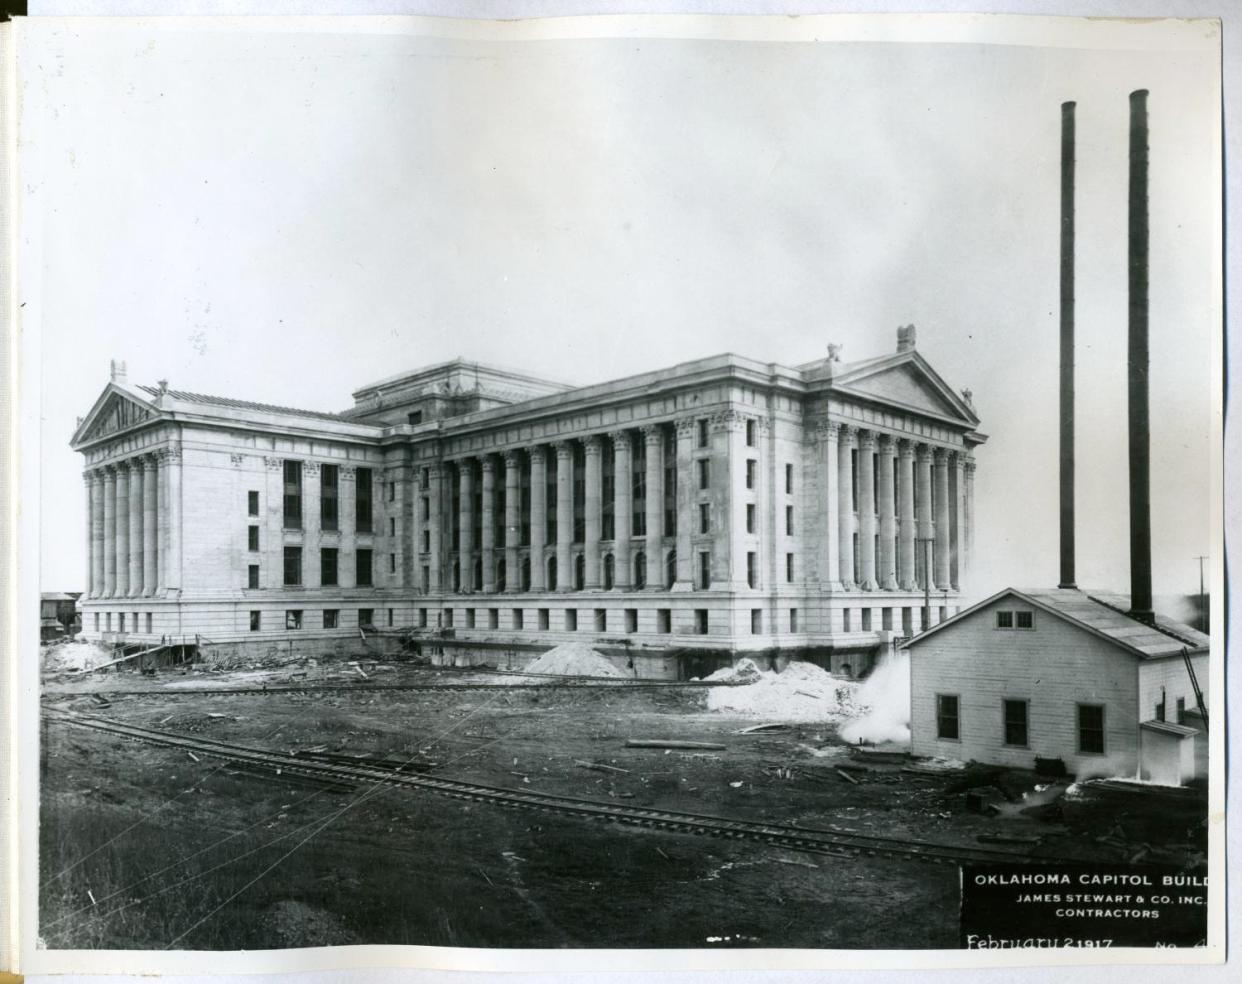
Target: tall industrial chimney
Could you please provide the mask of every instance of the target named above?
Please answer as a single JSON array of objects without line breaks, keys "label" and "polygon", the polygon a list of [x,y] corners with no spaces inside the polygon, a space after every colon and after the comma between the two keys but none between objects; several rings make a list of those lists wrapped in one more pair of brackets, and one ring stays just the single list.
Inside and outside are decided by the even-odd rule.
[{"label": "tall industrial chimney", "polygon": [[1075,240],[1075,102],[1068,101],[1062,104],[1061,149],[1060,320],[1060,588],[1075,588],[1075,396],[1074,392]]},{"label": "tall industrial chimney", "polygon": [[1129,616],[1149,623],[1153,622],[1150,517],[1150,456],[1148,379],[1149,371],[1148,321],[1149,313],[1148,284],[1149,265],[1147,90],[1141,89],[1130,93],[1128,264],[1128,391],[1131,595]]}]

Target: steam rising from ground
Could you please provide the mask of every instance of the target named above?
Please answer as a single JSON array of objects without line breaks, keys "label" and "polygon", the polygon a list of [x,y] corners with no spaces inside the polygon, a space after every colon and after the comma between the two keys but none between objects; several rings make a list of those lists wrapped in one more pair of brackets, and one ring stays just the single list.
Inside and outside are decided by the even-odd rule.
[{"label": "steam rising from ground", "polygon": [[885,654],[868,678],[860,685],[855,696],[855,702],[861,713],[844,723],[840,729],[840,736],[851,743],[862,741],[873,743],[892,742],[905,744],[910,742],[910,704],[911,700],[909,655],[906,650],[895,655]]}]

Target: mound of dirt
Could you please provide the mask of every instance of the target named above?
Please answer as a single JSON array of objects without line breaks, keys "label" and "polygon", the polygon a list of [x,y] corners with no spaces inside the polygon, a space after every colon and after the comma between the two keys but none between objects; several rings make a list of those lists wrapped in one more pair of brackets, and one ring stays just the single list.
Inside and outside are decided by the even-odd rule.
[{"label": "mound of dirt", "polygon": [[48,673],[78,672],[90,669],[114,658],[107,648],[92,642],[67,640],[45,646],[42,650],[42,662],[43,670]]},{"label": "mound of dirt", "polygon": [[542,654],[526,667],[526,672],[555,675],[623,678],[628,674],[615,666],[605,657],[584,643],[571,642],[560,645]]},{"label": "mound of dirt", "polygon": [[859,712],[856,700],[859,684],[838,678],[809,662],[791,661],[781,673],[761,672],[751,663],[757,675],[750,685],[711,689],[707,699],[708,709],[772,721],[810,722],[840,722],[856,716]]},{"label": "mound of dirt", "polygon": [[741,658],[732,666],[722,668],[704,678],[707,681],[746,684],[758,682],[762,676],[762,672],[755,662],[748,658]]}]

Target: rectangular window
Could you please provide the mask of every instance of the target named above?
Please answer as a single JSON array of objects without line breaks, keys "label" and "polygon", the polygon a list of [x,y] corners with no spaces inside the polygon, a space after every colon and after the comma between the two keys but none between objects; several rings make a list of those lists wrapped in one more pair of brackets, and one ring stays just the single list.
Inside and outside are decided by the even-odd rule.
[{"label": "rectangular window", "polygon": [[785,511],[785,535],[792,536],[794,532],[794,506],[786,506]]},{"label": "rectangular window", "polygon": [[112,630],[112,612],[106,613],[106,631],[111,632]]},{"label": "rectangular window", "polygon": [[422,589],[424,593],[428,593],[430,590],[430,567],[427,565],[422,565]]},{"label": "rectangular window", "polygon": [[420,516],[421,521],[425,522],[429,520],[430,514],[430,498],[425,496],[421,498]]},{"label": "rectangular window", "polygon": [[422,547],[422,553],[429,553],[431,549],[430,540],[430,530],[423,530]]},{"label": "rectangular window", "polygon": [[515,630],[522,630],[524,626],[524,610],[516,607],[513,611],[513,624]]},{"label": "rectangular window", "polygon": [[798,631],[798,608],[790,608],[790,632],[793,633]]},{"label": "rectangular window", "polygon": [[756,446],[756,439],[757,425],[755,420],[746,420],[745,426],[746,445],[750,447]]},{"label": "rectangular window", "polygon": [[751,609],[751,634],[762,634],[762,609]]},{"label": "rectangular window", "polygon": [[337,548],[321,548],[321,575],[320,580],[321,586],[338,586],[338,552]]},{"label": "rectangular window", "polygon": [[298,546],[285,546],[283,552],[283,585],[288,586],[302,586],[302,548]]},{"label": "rectangular window", "polygon": [[1034,628],[1033,621],[1034,612],[1030,611],[1017,611],[1015,614],[1017,628],[1030,630]]},{"label": "rectangular window", "polygon": [[708,534],[710,531],[710,503],[699,503],[699,526],[700,534]]},{"label": "rectangular window", "polygon": [[284,490],[283,505],[283,526],[287,529],[302,529],[302,462],[293,460],[286,460],[283,464],[283,486]]},{"label": "rectangular window", "polygon": [[396,521],[395,517],[389,517],[389,537],[396,537]]},{"label": "rectangular window", "polygon": [[750,588],[755,588],[757,585],[757,554],[753,551],[747,553],[747,583]]},{"label": "rectangular window", "polygon": [[629,634],[636,633],[638,628],[638,613],[636,608],[625,609],[625,632]]},{"label": "rectangular window", "polygon": [[786,579],[788,583],[792,583],[795,578],[795,572],[794,553],[786,553]]},{"label": "rectangular window", "polygon": [[598,632],[604,632],[607,628],[607,609],[595,609],[594,616],[594,629]]},{"label": "rectangular window", "polygon": [[323,628],[328,629],[334,629],[339,627],[339,610],[333,609],[325,609],[323,612]]},{"label": "rectangular window", "polygon": [[1014,613],[1010,611],[996,611],[996,627],[999,629],[1012,629],[1014,626]]},{"label": "rectangular window", "polygon": [[443,611],[443,625],[447,628],[452,628],[454,625],[454,610],[451,608],[445,608]]},{"label": "rectangular window", "polygon": [[476,610],[473,608],[467,608],[465,611],[465,627],[472,629],[476,627]]},{"label": "rectangular window", "polygon": [[1104,706],[1091,704],[1077,704],[1078,744],[1079,752],[1085,754],[1105,754],[1104,716]]},{"label": "rectangular window", "polygon": [[697,422],[698,448],[706,448],[708,445],[708,419],[699,419]]},{"label": "rectangular window", "polygon": [[248,527],[248,550],[252,552],[256,552],[260,550],[260,528],[256,525],[252,525]]},{"label": "rectangular window", "polygon": [[99,632],[100,630],[100,613],[95,611],[94,616],[94,631]]},{"label": "rectangular window", "polygon": [[396,553],[390,553],[389,556],[390,561],[389,566],[389,570],[391,574],[396,572]]},{"label": "rectangular window", "polygon": [[698,486],[700,490],[705,490],[709,488],[710,480],[710,460],[706,459],[701,459],[697,462],[698,472]]},{"label": "rectangular window", "polygon": [[374,616],[374,610],[369,608],[363,608],[359,610],[359,625],[369,627],[373,626]]},{"label": "rectangular window", "polygon": [[286,630],[297,630],[302,628],[303,613],[302,610],[286,610]]},{"label": "rectangular window", "polygon": [[394,608],[387,608],[387,625],[391,628],[394,624]]},{"label": "rectangular window", "polygon": [[881,629],[885,631],[889,631],[893,630],[893,609],[890,607],[883,607],[881,610]]},{"label": "rectangular window", "polygon": [[711,556],[710,552],[704,551],[699,552],[699,580],[700,588],[705,589],[709,588],[711,584]]},{"label": "rectangular window", "polygon": [[253,564],[248,566],[248,588],[254,590],[260,588],[260,565]]},{"label": "rectangular window", "polygon": [[494,608],[488,608],[488,629],[498,629],[499,625],[499,618],[498,609]]},{"label": "rectangular window", "polygon": [[251,632],[261,631],[261,611],[257,610],[251,610],[249,613],[249,628]]},{"label": "rectangular window", "polygon": [[753,459],[747,459],[746,464],[746,475],[745,480],[747,489],[753,489],[756,487],[757,475],[757,461]]},{"label": "rectangular window", "polygon": [[754,535],[756,526],[756,506],[753,504],[746,504],[746,532]]},{"label": "rectangular window", "polygon": [[355,582],[357,587],[373,587],[372,558],[372,549],[358,548],[356,552],[356,575]]},{"label": "rectangular window", "polygon": [[152,633],[153,617],[152,612],[148,612],[145,614],[146,630],[147,635]]},{"label": "rectangular window", "polygon": [[852,627],[851,608],[843,608],[843,630],[846,634],[852,631]]},{"label": "rectangular window", "polygon": [[708,634],[709,623],[708,620],[708,610],[704,609],[696,609],[694,612],[696,634],[704,635]]},{"label": "rectangular window", "polygon": [[861,631],[867,632],[872,630],[872,610],[868,607],[860,608],[861,618]]},{"label": "rectangular window", "polygon": [[666,608],[661,609],[657,609],[657,632],[663,634],[671,634],[671,610]]},{"label": "rectangular window", "polygon": [[356,471],[355,489],[356,505],[356,532],[372,532],[372,469],[359,467]]},{"label": "rectangular window", "polygon": [[793,466],[790,462],[785,465],[785,490],[786,494],[793,494]]},{"label": "rectangular window", "polygon": [[248,493],[248,515],[257,517],[260,513],[260,505],[259,492],[256,490],[250,490]]},{"label": "rectangular window", "polygon": [[1005,699],[1003,703],[1004,737],[1004,744],[1008,746],[1027,747],[1028,743],[1028,704],[1027,700]]},{"label": "rectangular window", "polygon": [[395,480],[387,483],[387,500],[390,502],[394,502],[396,498],[396,490],[397,484]]},{"label": "rectangular window", "polygon": [[546,608],[541,608],[537,610],[537,619],[538,629],[542,631],[548,631],[550,620],[550,611]]},{"label": "rectangular window", "polygon": [[320,521],[322,531],[334,532],[339,530],[339,509],[338,500],[339,478],[339,466],[324,464],[320,469],[321,514]]},{"label": "rectangular window", "polygon": [[420,608],[418,615],[418,624],[420,628],[424,628],[428,626],[428,610],[425,608]]},{"label": "rectangular window", "polygon": [[577,631],[578,626],[577,609],[565,609],[565,631]]},{"label": "rectangular window", "polygon": [[423,410],[419,410],[415,411],[407,412],[407,423],[410,425],[417,425],[422,422],[423,414]]},{"label": "rectangular window", "polygon": [[939,739],[956,741],[960,740],[959,701],[958,695],[936,694],[936,705],[937,733]]}]

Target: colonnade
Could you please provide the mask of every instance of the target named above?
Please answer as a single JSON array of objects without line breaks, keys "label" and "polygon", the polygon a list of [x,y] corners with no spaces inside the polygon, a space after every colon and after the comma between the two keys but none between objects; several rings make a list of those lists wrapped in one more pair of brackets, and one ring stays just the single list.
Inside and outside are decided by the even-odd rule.
[{"label": "colonnade", "polygon": [[144,453],[88,470],[84,475],[87,492],[88,541],[88,573],[87,598],[129,598],[157,596],[169,588],[179,587],[179,538],[172,533],[180,528],[180,451],[168,448]]}]

